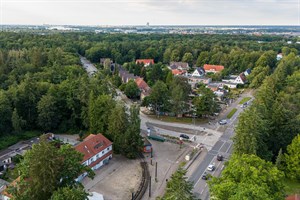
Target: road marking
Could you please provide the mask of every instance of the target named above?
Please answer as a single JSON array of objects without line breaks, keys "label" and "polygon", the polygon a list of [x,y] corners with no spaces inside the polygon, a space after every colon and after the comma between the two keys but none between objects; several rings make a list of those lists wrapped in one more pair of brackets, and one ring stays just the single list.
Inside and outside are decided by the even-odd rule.
[{"label": "road marking", "polygon": [[222,140],[223,143],[219,149],[218,150],[214,150],[218,152],[219,152],[225,144],[227,142],[223,141]]},{"label": "road marking", "polygon": [[228,148],[225,152],[226,152],[227,154],[230,149],[232,145],[232,144],[231,142]]},{"label": "road marking", "polygon": [[223,164],[220,162],[219,163],[216,167],[216,168],[212,174],[214,175],[217,170],[216,169],[221,165],[219,164]]},{"label": "road marking", "polygon": [[204,191],[204,189],[203,189],[200,194],[202,195]]},{"label": "road marking", "polygon": [[222,165],[221,170],[222,171],[224,169],[225,165]]}]

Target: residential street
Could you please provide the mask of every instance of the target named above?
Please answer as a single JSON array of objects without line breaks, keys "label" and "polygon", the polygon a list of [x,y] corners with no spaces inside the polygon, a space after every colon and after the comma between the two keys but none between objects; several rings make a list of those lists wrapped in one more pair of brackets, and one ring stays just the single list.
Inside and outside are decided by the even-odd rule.
[{"label": "residential street", "polygon": [[[208,153],[204,159],[203,162],[199,163],[197,168],[192,174],[189,178],[189,181],[193,181],[194,189],[193,191],[196,196],[204,200],[209,198],[208,187],[206,181],[201,179],[202,175],[206,170],[209,164],[215,164],[216,170],[211,174],[214,176],[219,176],[224,166],[224,162],[231,156],[233,143],[232,138],[234,135],[234,128],[238,121],[238,117],[241,112],[247,108],[241,108],[239,102],[246,96],[252,97],[251,91],[240,96],[225,112],[221,113],[219,119],[225,119],[227,115],[233,108],[237,108],[237,111],[228,122],[228,125],[222,125],[226,127],[226,128],[223,134]],[[224,161],[216,161],[216,155],[220,154],[224,156]],[[219,129],[219,127],[216,128]]]}]

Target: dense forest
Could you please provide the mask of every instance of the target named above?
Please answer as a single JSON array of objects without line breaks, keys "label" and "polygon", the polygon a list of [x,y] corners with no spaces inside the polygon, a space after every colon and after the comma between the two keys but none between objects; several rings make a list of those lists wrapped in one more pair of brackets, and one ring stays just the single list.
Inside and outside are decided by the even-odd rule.
[{"label": "dense forest", "polygon": [[[136,67],[133,62],[136,58],[154,58],[157,65],[145,72],[140,67],[135,73],[140,76],[144,72],[144,77],[153,87],[159,79],[163,82],[157,85],[167,84],[172,95],[173,89],[179,91],[186,87],[177,88],[175,83],[181,80],[171,80],[165,67],[170,61],[186,61],[192,66],[200,66],[205,63],[225,65],[225,69],[220,76],[225,76],[231,73],[238,73],[248,68],[252,68],[254,73],[251,78],[251,83],[255,83],[252,87],[258,87],[265,77],[271,73],[277,65],[276,54],[280,52],[297,54],[300,46],[292,45],[285,47],[287,39],[277,36],[217,35],[141,35],[77,33],[33,34],[27,33],[0,32],[0,111],[1,115],[0,128],[0,136],[12,133],[16,134],[29,130],[35,130],[65,132],[78,132],[87,130],[105,132],[109,129],[108,113],[118,104],[114,103],[114,93],[112,89],[115,77],[103,70],[94,77],[89,77],[81,66],[78,54],[85,56],[93,62],[99,64],[100,58],[111,58],[119,64],[123,64],[132,70]],[[96,110],[92,108],[95,103],[103,105],[109,105],[106,110]],[[100,120],[102,125],[94,123],[95,117]],[[175,91],[173,96],[177,96]],[[181,101],[187,99],[183,97]],[[176,104],[172,106],[177,108]]]},{"label": "dense forest", "polygon": [[[220,178],[211,180],[211,194],[220,199],[239,199],[241,195],[259,199],[283,199],[284,189],[281,180],[284,174],[280,170],[289,178],[299,180],[299,153],[300,113],[300,59],[298,55],[300,45],[287,43],[288,38],[277,36],[219,35],[174,35],[152,34],[148,35],[128,34],[59,33],[42,34],[1,32],[0,38],[0,149],[5,147],[21,138],[25,131],[68,133],[78,133],[82,136],[85,132],[102,133],[114,142],[116,152],[123,152],[127,157],[134,158],[142,145],[139,133],[140,128],[139,107],[133,107],[129,110],[121,103],[115,100],[115,87],[121,87],[131,97],[136,98],[139,92],[133,82],[123,86],[119,77],[99,64],[100,58],[110,58],[115,62],[122,65],[130,72],[142,77],[152,88],[152,93],[143,103],[153,105],[162,111],[169,110],[177,114],[181,113],[186,109],[190,88],[186,80],[173,76],[166,67],[170,61],[179,61],[188,62],[190,66],[199,67],[206,63],[224,65],[226,70],[212,76],[213,80],[218,80],[230,74],[237,74],[249,68],[253,70],[248,79],[250,88],[258,88],[253,105],[241,114],[234,139],[235,153]],[[196,108],[196,113],[199,117],[213,113],[218,104],[204,103],[213,101],[214,97],[210,90],[200,85],[197,91],[200,95],[192,100]],[[89,77],[81,65],[79,55],[85,56],[99,67],[99,73]],[[133,61],[139,58],[153,58],[156,64],[146,69]],[[283,53],[283,59],[279,61],[275,58],[278,53]],[[184,182],[184,172],[180,172],[177,177]],[[249,179],[250,174],[254,174],[253,179]],[[263,181],[265,187],[259,187]],[[191,188],[187,183],[186,188]]]}]

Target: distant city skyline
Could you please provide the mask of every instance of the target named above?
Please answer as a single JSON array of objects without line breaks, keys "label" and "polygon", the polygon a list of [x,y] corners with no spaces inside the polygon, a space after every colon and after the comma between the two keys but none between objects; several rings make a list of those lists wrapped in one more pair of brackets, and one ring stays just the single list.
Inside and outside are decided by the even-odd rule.
[{"label": "distant city skyline", "polygon": [[152,25],[300,25],[300,0],[85,0],[87,1],[79,0],[0,0],[0,24],[39,25],[47,24],[62,25],[144,25],[148,22]]}]

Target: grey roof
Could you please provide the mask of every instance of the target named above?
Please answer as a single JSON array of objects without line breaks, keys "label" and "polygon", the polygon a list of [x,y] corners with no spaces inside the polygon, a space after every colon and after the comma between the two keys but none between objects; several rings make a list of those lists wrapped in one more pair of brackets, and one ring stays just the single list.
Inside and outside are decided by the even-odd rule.
[{"label": "grey roof", "polygon": [[176,69],[180,67],[184,69],[185,69],[189,68],[188,63],[184,62],[172,62],[171,61],[170,66],[172,69]]},{"label": "grey roof", "polygon": [[201,67],[197,67],[196,69],[198,72],[198,73],[202,75],[205,74],[205,70]]}]

